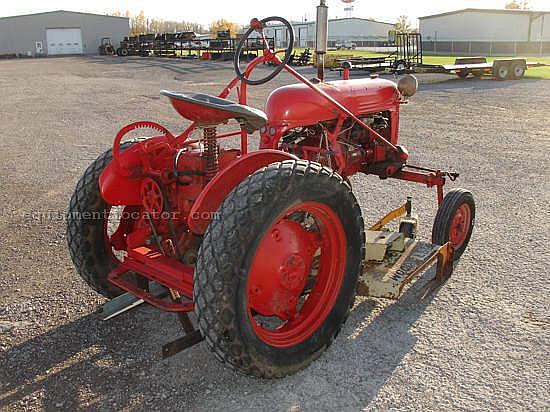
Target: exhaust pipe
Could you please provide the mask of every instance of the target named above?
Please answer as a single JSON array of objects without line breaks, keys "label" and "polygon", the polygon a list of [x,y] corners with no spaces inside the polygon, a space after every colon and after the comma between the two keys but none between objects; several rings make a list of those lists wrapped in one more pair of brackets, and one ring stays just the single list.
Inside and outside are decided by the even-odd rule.
[{"label": "exhaust pipe", "polygon": [[326,4],[326,0],[320,0],[320,4],[317,8],[316,25],[316,44],[317,66],[318,73],[317,76],[319,80],[324,81],[325,58],[326,56],[328,45],[328,7]]}]

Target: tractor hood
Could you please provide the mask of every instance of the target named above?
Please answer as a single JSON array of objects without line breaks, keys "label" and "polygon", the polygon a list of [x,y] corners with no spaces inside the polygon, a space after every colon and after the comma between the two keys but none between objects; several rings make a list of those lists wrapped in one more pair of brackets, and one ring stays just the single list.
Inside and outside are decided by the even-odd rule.
[{"label": "tractor hood", "polygon": [[[301,83],[281,87],[271,93],[266,104],[266,113],[268,117],[269,127],[281,127],[286,130],[336,118],[338,113],[331,103],[305,84]],[[388,80],[376,78],[345,80],[328,82],[316,85],[355,114],[359,115],[393,109],[400,104],[400,95],[396,84]]]}]

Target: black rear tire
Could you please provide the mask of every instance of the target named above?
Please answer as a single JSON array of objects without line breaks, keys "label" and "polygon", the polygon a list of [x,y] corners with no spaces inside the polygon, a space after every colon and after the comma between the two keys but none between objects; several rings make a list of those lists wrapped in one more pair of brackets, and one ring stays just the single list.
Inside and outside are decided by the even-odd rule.
[{"label": "black rear tire", "polygon": [[[78,182],[70,201],[67,217],[66,237],[71,258],[78,273],[90,287],[105,297],[112,298],[120,295],[123,291],[109,282],[107,276],[115,267],[116,263],[106,245],[105,238],[105,218],[109,216],[110,206],[102,199],[99,187],[99,178],[102,171],[112,160],[112,148],[98,157],[86,170]],[[121,150],[125,150],[136,141],[132,141],[121,144]]]},{"label": "black rear tire", "polygon": [[438,245],[443,245],[450,240],[451,223],[457,211],[461,206],[465,205],[469,208],[470,214],[469,228],[466,237],[461,246],[455,249],[454,254],[454,261],[458,260],[462,255],[467,247],[470,240],[475,223],[475,202],[472,193],[464,189],[457,188],[448,192],[437,212],[432,231],[432,243]]},{"label": "black rear tire", "polygon": [[[361,211],[353,194],[341,177],[330,170],[318,164],[305,161],[287,161],[273,164],[256,172],[244,180],[231,192],[218,209],[217,215],[208,228],[199,251],[194,281],[194,299],[199,328],[217,358],[238,372],[265,378],[283,377],[304,368],[321,354],[334,340],[346,319],[353,304],[364,255],[365,234]],[[260,242],[271,225],[281,213],[298,203],[309,201],[319,202],[329,207],[338,217],[345,232],[347,257],[344,275],[338,295],[327,317],[309,337],[292,346],[276,347],[264,342],[255,332],[248,315],[246,291],[250,266]]]},{"label": "black rear tire", "polygon": [[496,65],[493,70],[494,70],[494,76],[497,80],[501,81],[508,80],[510,77],[510,66],[506,64],[499,64],[501,65]]},{"label": "black rear tire", "polygon": [[519,80],[523,78],[525,73],[525,65],[521,63],[514,63],[511,67],[511,75],[510,73],[511,78],[515,80]]}]

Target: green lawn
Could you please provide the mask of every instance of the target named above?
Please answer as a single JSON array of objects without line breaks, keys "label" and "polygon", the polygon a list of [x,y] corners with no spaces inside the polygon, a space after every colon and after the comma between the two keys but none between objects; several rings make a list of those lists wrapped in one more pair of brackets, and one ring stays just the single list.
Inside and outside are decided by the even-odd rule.
[{"label": "green lawn", "polygon": [[[550,80],[550,66],[545,67],[529,68],[525,74],[525,77],[529,78],[533,78],[546,79]],[[424,56],[424,63],[429,64],[453,64],[456,58],[457,57],[443,56]],[[538,62],[543,63],[550,64],[550,57],[521,57],[526,59],[527,62]],[[487,61],[492,61],[499,58],[508,58],[506,57],[490,57]]]},{"label": "green lawn", "polygon": [[[386,55],[389,53],[376,53],[367,51],[355,50],[346,50],[340,51],[332,50],[327,53],[333,55],[353,55],[359,57],[377,57]],[[526,72],[525,77],[531,78],[546,79],[550,80],[550,66],[546,67],[531,68]],[[424,64],[453,64],[458,56],[434,56],[424,55]],[[550,64],[550,57],[524,57],[529,62],[538,62]],[[500,57],[492,57],[487,59],[490,61]],[[296,50],[297,54],[301,53],[303,50]]]}]

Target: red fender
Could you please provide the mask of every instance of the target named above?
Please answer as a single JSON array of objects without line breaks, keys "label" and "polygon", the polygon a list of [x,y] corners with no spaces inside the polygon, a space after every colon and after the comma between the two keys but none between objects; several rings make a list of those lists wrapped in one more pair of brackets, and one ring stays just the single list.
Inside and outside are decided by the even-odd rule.
[{"label": "red fender", "polygon": [[192,208],[188,217],[188,226],[195,233],[200,235],[204,234],[214,215],[220,205],[230,192],[242,181],[247,177],[256,171],[272,163],[288,160],[299,160],[296,156],[282,151],[271,149],[265,149],[244,155],[219,172],[207,185],[196,200]]}]

